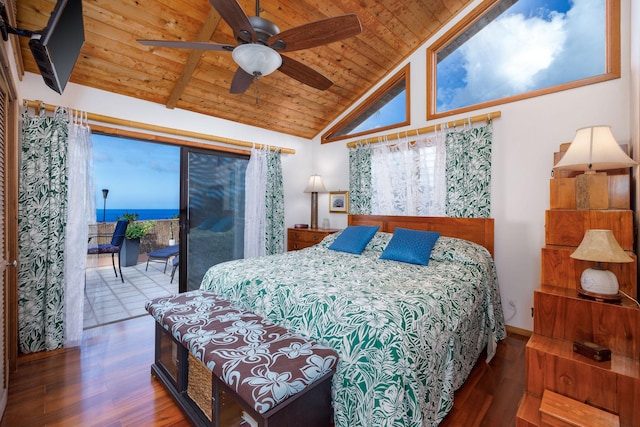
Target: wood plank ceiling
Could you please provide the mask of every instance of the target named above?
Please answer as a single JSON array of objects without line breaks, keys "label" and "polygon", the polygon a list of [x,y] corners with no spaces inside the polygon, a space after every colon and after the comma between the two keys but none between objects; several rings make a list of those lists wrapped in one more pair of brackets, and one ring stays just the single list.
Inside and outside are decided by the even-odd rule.
[{"label": "wood plank ceiling", "polygon": [[[70,79],[74,83],[125,95],[165,105],[169,108],[179,108],[305,138],[312,138],[381,79],[472,0],[261,0],[259,15],[275,23],[281,31],[316,20],[349,13],[356,13],[364,28],[360,35],[327,45],[289,53],[290,57],[303,63],[335,82],[326,92],[311,88],[279,72],[263,77],[243,94],[229,94],[229,87],[237,66],[228,52],[206,52],[142,46],[136,39],[185,40],[202,40],[236,45],[231,29],[220,17],[207,0],[83,0],[86,42]],[[56,0],[19,0],[17,4],[17,28],[36,31],[45,27]],[[21,52],[26,72],[39,73],[28,46],[28,39],[21,37]],[[240,5],[249,17],[255,15],[256,3],[251,0],[238,0]]]}]

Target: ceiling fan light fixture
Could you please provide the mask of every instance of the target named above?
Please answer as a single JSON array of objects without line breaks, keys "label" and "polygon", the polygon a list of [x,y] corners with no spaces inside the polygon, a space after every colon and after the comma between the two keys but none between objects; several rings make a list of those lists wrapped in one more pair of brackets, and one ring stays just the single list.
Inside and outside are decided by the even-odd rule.
[{"label": "ceiling fan light fixture", "polygon": [[243,44],[236,47],[232,52],[233,60],[247,73],[256,77],[266,76],[277,70],[282,64],[282,59],[279,53],[267,46],[256,43],[254,44]]}]

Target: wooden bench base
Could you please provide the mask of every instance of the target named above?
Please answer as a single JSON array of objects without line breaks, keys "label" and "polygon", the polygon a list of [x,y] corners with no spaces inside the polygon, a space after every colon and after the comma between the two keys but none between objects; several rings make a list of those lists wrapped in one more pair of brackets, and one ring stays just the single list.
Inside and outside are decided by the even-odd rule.
[{"label": "wooden bench base", "polygon": [[[243,402],[238,396],[199,361],[189,354],[185,347],[175,341],[169,332],[156,322],[156,350],[155,362],[151,368],[151,372],[165,387],[194,426],[239,427],[249,427],[253,425],[245,421],[242,415],[251,417],[258,427],[281,427],[303,425],[307,427],[328,427],[332,424],[331,393],[331,374],[319,380],[266,413],[260,414]],[[203,383],[203,373],[207,380]],[[204,396],[200,393],[205,390]]]},{"label": "wooden bench base", "polygon": [[307,427],[329,427],[332,422],[331,395],[331,381],[339,356],[334,350],[277,325],[210,292],[192,291],[169,297],[156,298],[146,304],[147,311],[156,319],[155,361],[151,373],[161,381],[194,425],[225,427],[282,427],[300,425]]}]

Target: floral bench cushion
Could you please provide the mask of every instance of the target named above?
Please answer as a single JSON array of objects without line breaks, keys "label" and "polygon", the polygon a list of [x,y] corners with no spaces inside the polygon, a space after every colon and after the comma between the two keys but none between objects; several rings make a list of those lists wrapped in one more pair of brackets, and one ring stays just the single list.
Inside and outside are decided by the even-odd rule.
[{"label": "floral bench cushion", "polygon": [[259,413],[264,413],[314,382],[334,372],[338,357],[336,352],[278,326],[219,297],[215,294],[201,291],[191,291],[171,297],[157,298],[146,303],[147,311],[184,346],[216,375]]}]

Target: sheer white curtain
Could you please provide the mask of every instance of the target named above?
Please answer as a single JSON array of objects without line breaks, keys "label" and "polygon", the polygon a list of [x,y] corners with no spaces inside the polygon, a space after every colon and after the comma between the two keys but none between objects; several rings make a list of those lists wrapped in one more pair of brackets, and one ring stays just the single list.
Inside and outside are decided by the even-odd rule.
[{"label": "sheer white curtain", "polygon": [[265,248],[266,236],[265,232],[266,222],[266,207],[265,203],[266,193],[267,171],[267,154],[266,149],[258,149],[252,148],[250,158],[247,167],[245,178],[245,219],[244,242],[244,258],[250,258],[265,255]]},{"label": "sheer white curtain", "polygon": [[83,117],[78,112],[75,117],[69,117],[68,162],[68,205],[65,241],[65,251],[64,272],[65,280],[64,303],[64,347],[80,345],[82,336],[85,275],[87,255],[88,235],[88,228],[90,223],[95,223],[95,209],[92,144],[90,128],[82,121]]},{"label": "sheer white curtain", "polygon": [[404,215],[445,216],[446,189],[445,162],[446,157],[445,146],[446,134],[440,130],[427,136],[417,136],[415,140],[396,141],[392,144],[377,144],[372,148],[371,161],[371,187],[376,189],[371,196],[371,213],[382,215]]}]

